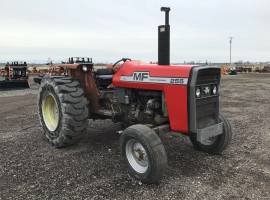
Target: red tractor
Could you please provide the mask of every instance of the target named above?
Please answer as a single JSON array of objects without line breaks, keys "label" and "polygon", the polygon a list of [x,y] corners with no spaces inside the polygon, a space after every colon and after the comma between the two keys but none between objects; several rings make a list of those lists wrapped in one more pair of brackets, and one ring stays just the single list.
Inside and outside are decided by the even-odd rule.
[{"label": "red tractor", "polygon": [[158,49],[158,64],[145,64],[125,58],[116,62],[111,69],[96,69],[90,58],[70,58],[68,62],[60,65],[64,70],[64,75],[58,76],[46,75],[42,79],[38,97],[38,109],[40,121],[46,137],[51,144],[58,148],[67,146],[76,143],[86,132],[88,124],[88,119],[111,119],[115,122],[121,122],[123,129],[120,136],[120,142],[122,155],[127,165],[130,174],[144,183],[155,183],[159,181],[167,165],[167,156],[159,134],[174,132],[188,136],[196,149],[210,153],[219,154],[227,147],[230,142],[232,134],[230,124],[219,112],[219,88],[221,73],[219,67],[187,65],[170,65],[170,35],[169,14],[170,8],[162,7],[161,11],[165,11],[165,24],[158,27],[159,40]]}]

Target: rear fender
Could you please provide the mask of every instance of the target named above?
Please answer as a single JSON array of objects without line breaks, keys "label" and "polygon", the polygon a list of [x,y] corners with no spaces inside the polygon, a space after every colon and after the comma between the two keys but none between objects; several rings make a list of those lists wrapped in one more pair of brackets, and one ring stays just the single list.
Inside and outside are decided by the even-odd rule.
[{"label": "rear fender", "polygon": [[90,112],[95,113],[97,113],[99,109],[99,103],[100,93],[96,85],[93,75],[92,71],[92,67],[87,70],[89,71],[85,72],[82,69],[82,65],[72,64],[68,64],[65,66],[69,65],[68,72],[69,76],[70,76],[79,81],[84,89],[85,94],[87,99],[88,99],[89,103]]}]

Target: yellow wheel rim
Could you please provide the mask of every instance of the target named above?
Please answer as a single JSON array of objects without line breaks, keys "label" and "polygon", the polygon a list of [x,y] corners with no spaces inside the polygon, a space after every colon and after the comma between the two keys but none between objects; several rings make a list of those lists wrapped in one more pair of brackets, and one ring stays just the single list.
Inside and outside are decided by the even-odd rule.
[{"label": "yellow wheel rim", "polygon": [[42,111],[43,119],[47,127],[50,131],[54,131],[57,129],[59,122],[59,110],[57,102],[55,98],[52,94],[48,94],[43,100],[42,103]]}]

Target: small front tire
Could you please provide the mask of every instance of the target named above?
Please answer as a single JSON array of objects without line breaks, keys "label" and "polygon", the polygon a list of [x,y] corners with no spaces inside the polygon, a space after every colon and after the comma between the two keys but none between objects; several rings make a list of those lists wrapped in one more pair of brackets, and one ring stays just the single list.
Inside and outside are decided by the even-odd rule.
[{"label": "small front tire", "polygon": [[190,139],[193,145],[196,150],[203,151],[212,154],[221,154],[227,147],[231,141],[232,137],[232,130],[231,126],[229,122],[226,118],[221,115],[220,114],[219,118],[222,123],[223,121],[223,132],[222,134],[206,140],[202,143],[201,144],[198,140],[197,142],[196,134],[192,134],[190,137]]},{"label": "small front tire", "polygon": [[159,182],[167,166],[167,156],[163,145],[158,135],[150,128],[144,125],[139,124],[137,125],[133,125],[124,130],[120,138],[121,151],[123,159],[128,166],[128,171],[130,175],[144,183],[149,183],[147,184],[155,183]]}]

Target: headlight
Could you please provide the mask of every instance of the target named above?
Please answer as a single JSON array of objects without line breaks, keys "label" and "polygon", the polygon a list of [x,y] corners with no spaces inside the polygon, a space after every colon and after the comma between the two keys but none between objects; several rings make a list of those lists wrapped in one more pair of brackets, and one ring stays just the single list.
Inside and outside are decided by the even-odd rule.
[{"label": "headlight", "polygon": [[201,95],[201,89],[199,88],[197,88],[195,94],[196,92],[196,96],[198,99]]},{"label": "headlight", "polygon": [[88,71],[88,67],[85,65],[83,65],[82,68],[83,71],[86,72]]},{"label": "headlight", "polygon": [[215,95],[217,94],[217,86],[215,84],[212,88],[212,94]]}]

